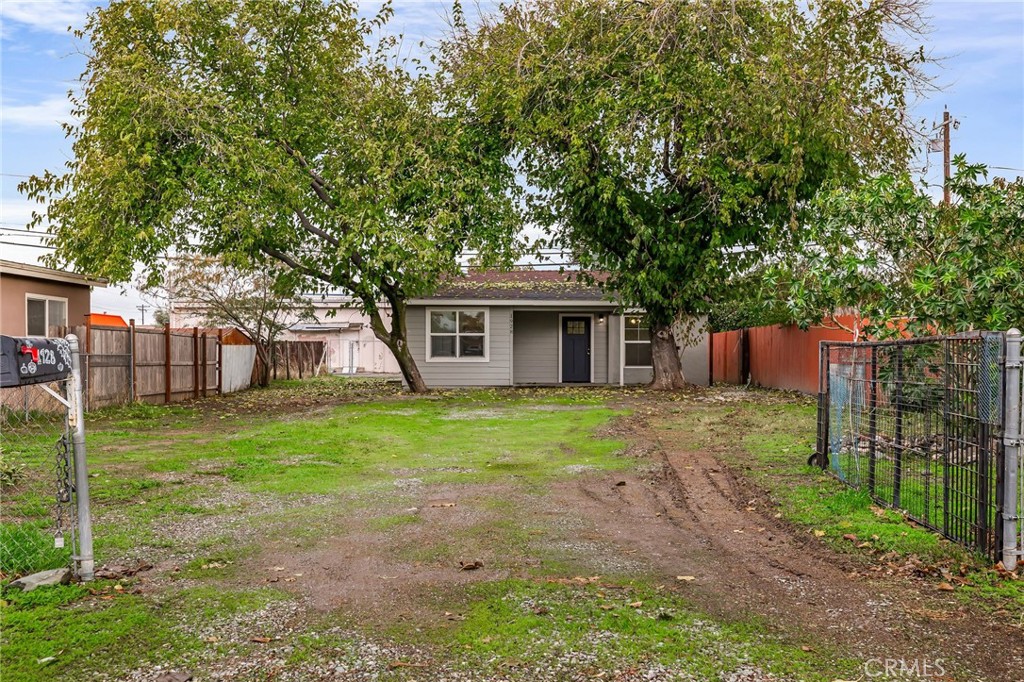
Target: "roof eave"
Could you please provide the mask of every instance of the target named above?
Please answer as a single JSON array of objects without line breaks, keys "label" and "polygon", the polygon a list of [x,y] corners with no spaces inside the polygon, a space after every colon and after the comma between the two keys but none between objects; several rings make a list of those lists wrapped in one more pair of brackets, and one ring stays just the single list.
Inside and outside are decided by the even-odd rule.
[{"label": "roof eave", "polygon": [[529,307],[595,307],[618,308],[620,304],[612,301],[604,300],[558,299],[512,299],[462,298],[415,298],[409,300],[408,305],[438,306],[442,305],[461,306],[506,306]]}]

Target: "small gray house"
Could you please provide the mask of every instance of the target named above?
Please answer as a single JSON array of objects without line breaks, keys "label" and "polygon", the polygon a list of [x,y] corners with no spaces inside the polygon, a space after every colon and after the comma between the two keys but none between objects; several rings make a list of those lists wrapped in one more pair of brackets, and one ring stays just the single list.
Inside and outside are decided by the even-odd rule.
[{"label": "small gray house", "polygon": [[[508,272],[486,271],[471,274],[441,287],[434,295],[410,300],[407,311],[407,330],[410,349],[426,383],[435,387],[582,384],[624,385],[648,383],[652,377],[650,336],[641,316],[607,299],[605,290],[576,281],[573,273],[563,273],[553,270],[526,270]],[[709,377],[708,335],[702,332],[681,354],[685,378],[692,383],[707,385]]]}]

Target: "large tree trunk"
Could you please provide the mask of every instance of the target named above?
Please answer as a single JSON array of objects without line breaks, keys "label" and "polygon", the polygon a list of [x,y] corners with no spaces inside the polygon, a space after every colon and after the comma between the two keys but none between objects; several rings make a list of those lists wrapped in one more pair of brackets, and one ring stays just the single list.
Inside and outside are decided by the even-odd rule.
[{"label": "large tree trunk", "polygon": [[256,350],[259,362],[258,383],[259,387],[265,387],[269,386],[270,380],[271,362],[269,353],[266,346],[262,343],[256,342]]},{"label": "large tree trunk", "polygon": [[648,387],[655,390],[671,390],[684,388],[686,384],[682,371],[681,362],[672,326],[652,322],[650,326],[652,350],[653,378]]},{"label": "large tree trunk", "polygon": [[419,393],[424,393],[429,390],[408,347],[405,320],[406,309],[403,302],[392,306],[392,317],[390,330],[384,323],[378,310],[374,309],[371,314],[371,327],[376,337],[380,340],[390,349],[397,361],[406,383],[412,392]]}]

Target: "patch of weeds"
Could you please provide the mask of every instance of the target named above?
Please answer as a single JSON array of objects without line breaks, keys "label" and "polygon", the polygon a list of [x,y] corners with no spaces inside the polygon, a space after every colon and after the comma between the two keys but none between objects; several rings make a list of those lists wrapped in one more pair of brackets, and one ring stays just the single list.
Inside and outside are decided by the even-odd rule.
[{"label": "patch of weeds", "polygon": [[185,427],[198,421],[200,414],[196,407],[179,405],[159,405],[143,402],[138,402],[127,405],[103,408],[89,412],[87,419],[87,427],[91,430],[127,430],[152,429],[160,427]]},{"label": "patch of weeds", "polygon": [[852,677],[860,668],[860,663],[816,643],[814,649],[767,636],[765,624],[755,622],[721,623],[691,609],[678,594],[641,582],[614,583],[582,580],[540,581],[509,580],[472,586],[465,620],[454,629],[438,629],[430,635],[476,662],[473,668],[495,671],[525,667],[561,670],[566,678],[583,673],[591,677],[628,667],[656,669],[660,666],[697,679],[720,679],[750,664],[770,674],[806,680],[833,680],[838,676]]},{"label": "patch of weeds", "polygon": [[7,593],[8,605],[0,607],[0,628],[4,632],[3,682],[12,682],[66,679],[91,679],[101,673],[116,674],[147,659],[169,658],[181,651],[185,641],[169,626],[162,613],[142,597],[124,594],[107,601],[91,598],[87,589],[79,585],[46,588],[23,594]]},{"label": "patch of weeds", "polygon": [[197,586],[173,592],[173,599],[180,604],[184,618],[200,623],[208,622],[215,619],[229,618],[235,614],[254,612],[274,602],[290,600],[292,597],[285,592],[269,587],[239,590],[225,589],[221,586]]},{"label": "patch of weeds", "polygon": [[409,525],[419,523],[421,519],[418,515],[411,513],[400,513],[391,515],[372,518],[367,523],[367,527],[372,530],[383,532]]},{"label": "patch of weeds", "polygon": [[25,575],[38,571],[62,567],[70,564],[70,543],[65,548],[56,548],[53,533],[53,522],[49,520],[39,520],[20,523],[0,522],[0,573],[11,576]]},{"label": "patch of weeds", "polygon": [[90,496],[93,501],[100,504],[125,502],[131,501],[140,496],[143,492],[161,487],[160,481],[143,478],[109,478],[105,479],[95,478],[90,485]]}]

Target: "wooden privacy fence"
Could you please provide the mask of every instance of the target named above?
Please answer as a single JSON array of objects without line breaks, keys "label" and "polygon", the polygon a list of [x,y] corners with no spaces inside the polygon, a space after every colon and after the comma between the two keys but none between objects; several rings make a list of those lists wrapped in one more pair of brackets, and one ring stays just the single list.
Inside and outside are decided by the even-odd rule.
[{"label": "wooden privacy fence", "polygon": [[[712,380],[717,383],[746,384],[796,391],[812,394],[818,392],[818,372],[819,342],[824,341],[853,341],[853,335],[843,329],[816,327],[804,330],[795,325],[777,325],[714,333],[711,340],[711,354]],[[852,324],[852,318],[840,315],[839,320],[845,324]]]},{"label": "wooden privacy fence", "polygon": [[[282,379],[303,378],[315,376],[322,371],[326,370],[326,343],[322,341],[276,341],[271,352],[271,379]],[[253,372],[253,384],[257,380],[260,370],[261,362],[257,356]]]},{"label": "wooden privacy fence", "polygon": [[195,329],[156,328],[99,326],[87,325],[58,329],[59,336],[74,332],[81,341],[86,402],[87,409],[140,401],[155,403],[167,403],[204,397],[223,392],[223,382],[221,358],[223,332]]}]

